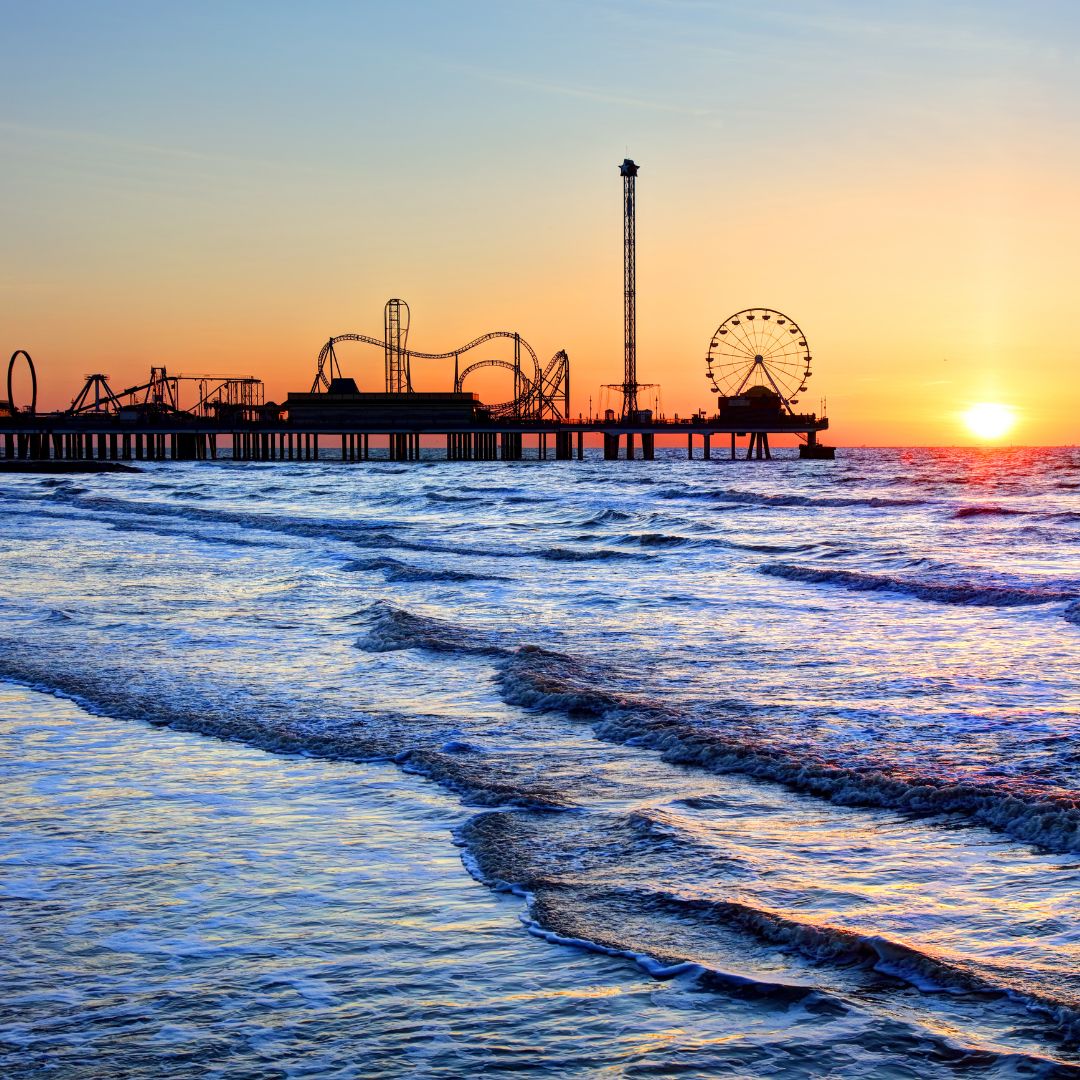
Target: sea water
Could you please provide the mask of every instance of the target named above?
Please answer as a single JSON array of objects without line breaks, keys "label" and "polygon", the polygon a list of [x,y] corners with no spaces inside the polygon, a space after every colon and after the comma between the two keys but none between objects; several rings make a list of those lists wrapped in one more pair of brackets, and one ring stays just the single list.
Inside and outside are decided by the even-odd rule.
[{"label": "sea water", "polygon": [[535,1070],[554,1076],[1065,1076],[1080,1062],[1080,667],[1080,451],[846,450],[836,462],[692,462],[669,450],[654,462],[158,463],[133,476],[5,477],[0,482],[0,734],[3,780],[0,903],[0,1063],[6,1076],[459,1076]]}]

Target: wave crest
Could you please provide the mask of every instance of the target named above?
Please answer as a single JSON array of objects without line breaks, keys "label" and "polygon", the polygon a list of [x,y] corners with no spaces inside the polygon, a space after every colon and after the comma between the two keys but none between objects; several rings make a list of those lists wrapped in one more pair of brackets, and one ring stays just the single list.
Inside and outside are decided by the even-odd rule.
[{"label": "wave crest", "polygon": [[1075,599],[1078,595],[1077,590],[1038,586],[938,582],[851,570],[780,563],[769,563],[759,567],[759,572],[768,576],[799,582],[836,585],[854,591],[891,592],[940,603],[975,606],[1005,607],[1038,605]]},{"label": "wave crest", "polygon": [[348,571],[368,571],[381,572],[388,582],[404,583],[421,582],[469,582],[481,580],[494,580],[494,575],[485,575],[446,568],[417,566],[387,557],[380,557],[367,560],[352,560],[346,563],[343,568]]},{"label": "wave crest", "polygon": [[765,780],[842,805],[873,807],[929,816],[955,814],[984,827],[1051,850],[1080,852],[1080,799],[1021,791],[987,782],[961,783],[928,775],[903,775],[820,761],[777,747],[699,727],[660,704],[608,689],[614,675],[576,657],[528,645],[501,653],[496,680],[504,701],[523,708],[558,711],[590,720],[598,737],[656,751],[671,763],[700,767],[718,773],[737,773]]},{"label": "wave crest", "polygon": [[956,519],[966,519],[985,516],[1012,516],[1026,514],[1023,510],[995,505],[972,505],[958,508],[952,516]]},{"label": "wave crest", "polygon": [[422,649],[434,652],[469,654],[501,655],[508,651],[482,631],[470,629],[448,621],[411,612],[386,601],[380,601],[359,615],[367,625],[367,631],[357,642],[357,646],[365,651],[378,653],[412,649]]},{"label": "wave crest", "polygon": [[660,492],[659,497],[667,499],[702,499],[734,506],[765,507],[833,507],[900,508],[927,505],[928,500],[916,498],[893,498],[882,496],[812,496],[793,493],[776,494],[742,491],[735,489],[713,490],[689,490],[678,488],[669,488]]},{"label": "wave crest", "polygon": [[602,560],[619,560],[639,558],[635,553],[610,549],[592,549],[586,548],[572,549],[556,547],[541,550],[537,553],[541,558],[552,561],[559,561],[580,562]]}]

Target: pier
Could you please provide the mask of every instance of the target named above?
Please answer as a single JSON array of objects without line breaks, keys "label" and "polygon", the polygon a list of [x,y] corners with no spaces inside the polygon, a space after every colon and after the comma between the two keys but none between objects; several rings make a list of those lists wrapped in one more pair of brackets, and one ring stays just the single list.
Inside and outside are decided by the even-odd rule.
[{"label": "pier", "polygon": [[[8,365],[9,394],[17,364],[28,366],[34,391],[30,404],[20,410],[0,401],[0,459],[31,461],[160,461],[169,460],[316,461],[420,460],[422,446],[445,446],[446,461],[583,460],[587,435],[602,444],[604,460],[654,460],[657,437],[685,443],[688,458],[708,460],[721,454],[746,460],[769,460],[771,435],[797,435],[802,457],[832,457],[817,437],[830,426],[827,417],[797,413],[769,387],[752,386],[734,397],[719,397],[717,413],[678,419],[657,418],[646,408],[625,416],[608,409],[603,417],[569,417],[569,358],[561,350],[544,372],[537,361],[531,374],[520,368],[521,355],[536,355],[516,334],[496,334],[513,342],[515,362],[481,361],[457,374],[452,392],[421,392],[410,389],[413,353],[405,353],[390,377],[405,380],[406,390],[394,392],[360,392],[353,379],[341,375],[332,341],[320,351],[313,391],[289,394],[284,404],[265,403],[261,380],[251,377],[169,375],[165,368],[152,368],[147,382],[114,393],[105,374],[91,374],[67,411],[36,412],[37,373],[29,353],[18,349]],[[513,400],[493,407],[462,388],[466,373],[481,366],[505,366],[512,371],[517,392]],[[180,408],[182,386],[195,386],[198,400],[189,408]]]},{"label": "pier", "polygon": [[[623,382],[604,386],[618,401],[598,417],[571,416],[569,355],[561,348],[543,365],[534,349],[515,331],[494,329],[446,352],[423,352],[409,347],[411,312],[404,300],[392,297],[384,307],[383,337],[358,333],[334,334],[319,349],[310,391],[289,393],[284,403],[265,402],[263,381],[254,375],[175,374],[154,366],[145,382],[114,392],[105,373],[91,373],[65,411],[38,412],[38,374],[28,351],[16,349],[7,369],[8,401],[0,401],[0,459],[29,461],[199,461],[227,456],[241,461],[420,460],[423,443],[444,445],[447,461],[516,461],[526,458],[582,461],[587,435],[600,440],[604,460],[655,460],[656,438],[686,439],[687,458],[771,459],[770,436],[797,436],[801,458],[831,459],[834,451],[817,440],[829,426],[823,403],[821,416],[796,410],[812,371],[806,334],[792,318],[772,308],[747,308],[723,320],[711,337],[705,359],[707,379],[716,404],[687,418],[666,418],[659,409],[659,385],[638,383],[636,320],[636,163],[626,158],[619,167],[622,184],[624,325]],[[337,350],[342,346],[373,346],[383,352],[384,390],[363,390],[342,369]],[[513,381],[510,399],[490,405],[464,388],[469,376],[484,368],[504,369]],[[452,389],[428,391],[413,386],[437,364],[453,365]],[[29,369],[30,403],[17,405],[13,377],[21,364]]]},{"label": "pier", "polygon": [[796,434],[806,438],[799,452],[821,448],[816,435],[828,427],[828,420],[805,418],[801,426],[733,428],[708,419],[637,423],[581,419],[545,424],[480,423],[457,426],[421,426],[389,429],[386,425],[331,425],[253,422],[241,424],[210,423],[176,417],[151,422],[109,417],[87,418],[55,413],[0,417],[0,459],[74,461],[86,460],[135,461],[195,460],[292,461],[338,460],[349,463],[374,460],[419,461],[421,447],[444,446],[446,461],[583,460],[586,435],[602,436],[604,460],[654,460],[657,437],[674,436],[684,439],[688,458],[706,460],[722,455],[745,460],[771,458],[769,435]]}]

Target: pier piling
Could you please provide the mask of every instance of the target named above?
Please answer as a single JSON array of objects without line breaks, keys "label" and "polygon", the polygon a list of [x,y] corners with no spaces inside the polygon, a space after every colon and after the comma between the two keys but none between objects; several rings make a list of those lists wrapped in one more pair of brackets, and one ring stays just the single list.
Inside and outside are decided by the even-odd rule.
[{"label": "pier piling", "polygon": [[[228,427],[216,422],[195,423],[195,418],[178,418],[176,427],[157,418],[149,425],[129,426],[113,413],[92,418],[55,413],[37,417],[18,415],[0,419],[0,458],[29,460],[192,461],[218,460],[218,434],[231,440],[233,461],[319,461],[319,431],[290,429],[288,420],[269,423],[241,418],[231,420]],[[603,460],[656,460],[656,436],[686,436],[687,460],[694,460],[696,438],[701,437],[703,460],[712,460],[712,439],[720,435],[727,441],[731,459],[772,460],[769,435],[782,430],[735,430],[695,418],[689,431],[686,421],[644,423],[620,421],[557,421],[547,426],[503,423],[486,416],[480,424],[448,430],[431,424],[419,430],[391,430],[385,435],[389,460],[414,463],[423,459],[422,438],[445,437],[446,461],[521,461],[526,438],[536,436],[536,460],[549,459],[549,434],[553,443],[553,458],[558,461],[584,460],[585,434],[602,435]],[[371,460],[370,433],[338,423],[327,426],[335,446],[327,458],[349,463]],[[807,428],[790,424],[781,431],[802,437],[801,458],[832,459],[833,449],[820,445],[818,434],[828,423],[811,417],[792,417],[807,422]],[[739,454],[739,437],[748,438],[745,455]]]}]

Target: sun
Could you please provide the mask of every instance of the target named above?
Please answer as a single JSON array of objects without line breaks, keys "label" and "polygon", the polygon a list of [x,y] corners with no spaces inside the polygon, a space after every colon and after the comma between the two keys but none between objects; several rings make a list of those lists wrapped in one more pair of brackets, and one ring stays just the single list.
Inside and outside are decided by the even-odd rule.
[{"label": "sun", "polygon": [[963,413],[962,417],[969,430],[980,439],[991,440],[999,439],[1010,431],[1016,422],[1016,412],[1009,406],[998,403],[983,402],[974,404]]}]

